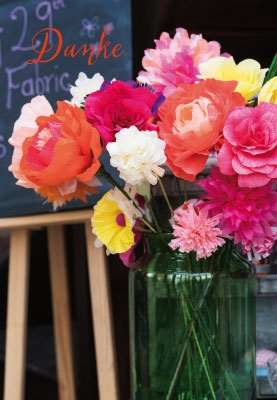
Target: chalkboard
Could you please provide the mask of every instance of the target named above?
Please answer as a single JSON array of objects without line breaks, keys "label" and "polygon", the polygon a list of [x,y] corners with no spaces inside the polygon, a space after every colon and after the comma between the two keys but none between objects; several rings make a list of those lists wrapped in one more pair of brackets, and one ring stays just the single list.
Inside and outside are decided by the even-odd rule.
[{"label": "chalkboard", "polygon": [[[8,170],[11,161],[13,149],[8,140],[12,133],[14,123],[19,116],[22,106],[37,95],[45,95],[56,111],[56,101],[72,98],[69,91],[70,85],[74,85],[79,73],[83,70],[89,78],[99,71],[108,81],[114,78],[125,80],[132,79],[131,22],[131,13],[130,0],[54,0],[44,1],[32,0],[24,1],[0,0],[0,137],[0,217],[20,216],[30,214],[36,214],[53,211],[53,206],[45,202],[41,197],[31,190],[19,187],[15,184],[16,180]],[[94,204],[107,189],[105,184],[100,189],[99,195],[89,196],[89,205]],[[84,44],[93,48],[94,52],[83,54],[77,51]],[[46,36],[48,49],[52,44],[52,49],[43,55],[35,50],[46,44]],[[83,208],[86,204],[73,200],[66,208]],[[70,48],[76,50],[70,52]]]}]

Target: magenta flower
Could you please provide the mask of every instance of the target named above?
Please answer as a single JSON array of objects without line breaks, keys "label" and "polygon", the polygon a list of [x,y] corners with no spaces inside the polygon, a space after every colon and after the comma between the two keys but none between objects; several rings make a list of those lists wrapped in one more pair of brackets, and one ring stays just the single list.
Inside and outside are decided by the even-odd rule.
[{"label": "magenta flower", "polygon": [[226,176],[221,173],[218,167],[213,166],[210,175],[206,178],[196,182],[207,192],[201,198],[206,201],[200,205],[201,210],[209,212],[209,216],[215,216],[219,213],[222,213],[220,227],[221,227],[223,236],[233,238],[235,244],[241,243],[243,251],[248,254],[250,260],[253,255],[258,258],[269,255],[276,237],[277,215],[277,193],[271,182],[262,187],[253,188],[239,187],[237,175]]},{"label": "magenta flower", "polygon": [[192,251],[196,251],[196,259],[209,257],[218,247],[223,245],[226,242],[220,237],[222,233],[220,228],[216,226],[220,223],[219,214],[212,217],[208,217],[208,212],[200,209],[198,207],[192,200],[184,204],[174,212],[173,234],[175,237],[168,245],[174,250],[179,248],[179,251],[188,253]]},{"label": "magenta flower", "polygon": [[255,107],[242,107],[234,108],[230,113],[227,119],[223,130],[224,138],[224,143],[218,155],[218,163],[220,170],[223,174],[229,175],[238,174],[238,185],[252,188],[266,185],[271,180],[277,178],[277,104],[269,103],[264,102]]},{"label": "magenta flower", "polygon": [[104,82],[100,90],[91,93],[85,100],[85,113],[88,120],[99,132],[105,148],[108,142],[115,142],[115,134],[124,128],[128,128],[135,125],[140,130],[156,130],[157,126],[153,123],[153,119],[157,116],[157,107],[164,98],[160,93],[154,93],[150,88],[138,85],[134,82],[112,81],[114,82]]},{"label": "magenta flower", "polygon": [[200,63],[204,62],[213,57],[220,55],[220,44],[215,41],[208,42],[200,35],[192,34],[189,36],[187,30],[177,27],[175,35],[172,39],[167,32],[163,32],[158,40],[155,40],[156,49],[147,49],[142,60],[143,67],[146,71],[139,71],[138,81],[149,83],[155,90],[162,92],[166,96],[170,95],[180,83],[191,84],[198,80],[199,71],[198,67]]}]

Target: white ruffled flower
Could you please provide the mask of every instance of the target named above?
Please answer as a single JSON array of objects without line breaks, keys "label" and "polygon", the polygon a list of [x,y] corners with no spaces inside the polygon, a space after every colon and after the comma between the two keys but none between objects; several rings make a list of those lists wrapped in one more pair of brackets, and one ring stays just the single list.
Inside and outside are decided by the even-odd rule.
[{"label": "white ruffled flower", "polygon": [[104,81],[104,77],[99,73],[95,73],[93,77],[92,78],[88,78],[86,74],[84,72],[80,72],[78,76],[78,78],[75,82],[75,86],[71,86],[70,91],[71,95],[73,96],[71,100],[71,103],[73,103],[80,107],[82,106],[87,95],[100,89],[101,86]]},{"label": "white ruffled flower", "polygon": [[164,151],[165,147],[165,143],[163,140],[159,139],[156,131],[139,131],[134,125],[129,128],[124,128],[115,135],[116,141],[107,144],[107,149],[111,157],[110,164],[119,170],[121,178],[127,183],[134,185],[147,181],[154,186],[157,182],[158,176],[162,177],[164,173],[164,169],[158,166],[166,162],[166,157]]}]

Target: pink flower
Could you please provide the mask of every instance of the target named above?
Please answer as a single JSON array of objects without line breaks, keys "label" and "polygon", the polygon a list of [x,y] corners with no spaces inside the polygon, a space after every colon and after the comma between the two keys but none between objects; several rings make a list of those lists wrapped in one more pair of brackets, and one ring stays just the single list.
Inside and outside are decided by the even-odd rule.
[{"label": "pink flower", "polygon": [[175,237],[169,244],[171,248],[175,249],[179,248],[179,251],[188,253],[192,251],[196,251],[196,259],[209,257],[218,247],[223,245],[225,241],[219,236],[222,234],[221,229],[217,227],[220,221],[219,219],[220,215],[216,215],[210,218],[207,211],[199,209],[199,207],[195,205],[193,201],[185,202],[183,206],[174,211],[174,215],[173,234]]},{"label": "pink flower", "polygon": [[277,178],[277,104],[269,103],[264,102],[253,108],[249,107],[238,107],[231,111],[228,117],[223,131],[224,137],[224,143],[218,155],[218,163],[220,170],[223,174],[229,175],[238,174],[238,185],[248,187],[258,187],[266,185],[272,179]]},{"label": "pink flower", "polygon": [[102,138],[104,146],[109,142],[115,142],[115,133],[119,131],[123,128],[128,128],[135,125],[139,130],[156,130],[157,128],[152,119],[156,116],[156,109],[158,104],[161,99],[161,94],[155,93],[147,87],[143,86],[139,86],[134,82],[114,81],[110,83],[105,82],[101,89],[92,93],[86,98],[85,105],[85,112],[88,120],[99,132]]},{"label": "pink flower", "polygon": [[167,32],[163,32],[160,36],[159,40],[155,40],[156,48],[146,50],[142,62],[143,67],[146,71],[139,71],[138,80],[149,83],[155,90],[162,92],[166,97],[172,93],[177,86],[181,83],[191,84],[198,80],[197,77],[199,73],[198,65],[213,57],[220,55],[220,43],[213,41],[207,42],[202,36],[193,34],[189,36],[187,30],[177,27],[175,35],[172,39]]},{"label": "pink flower", "polygon": [[277,193],[271,182],[262,187],[254,188],[240,187],[238,184],[238,175],[225,176],[221,173],[218,167],[212,166],[211,174],[206,178],[196,182],[208,193],[202,196],[202,200],[207,200],[200,205],[202,211],[208,211],[210,216],[215,216],[222,212],[220,227],[224,236],[233,238],[235,244],[241,243],[244,252],[247,253],[250,259],[253,255],[258,258],[257,254],[267,256],[271,250],[276,236],[277,214]]}]

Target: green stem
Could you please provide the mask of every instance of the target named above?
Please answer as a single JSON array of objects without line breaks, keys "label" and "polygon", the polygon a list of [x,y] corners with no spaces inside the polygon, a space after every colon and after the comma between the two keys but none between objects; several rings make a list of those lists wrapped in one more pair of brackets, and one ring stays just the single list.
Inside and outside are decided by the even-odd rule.
[{"label": "green stem", "polygon": [[151,205],[148,199],[146,198],[148,197],[144,197],[146,204],[151,215],[151,217],[153,221],[155,226],[158,233],[162,233],[162,231],[160,227],[156,217],[154,213]]},{"label": "green stem", "polygon": [[170,211],[171,217],[173,217],[173,209],[170,203],[169,199],[165,190],[164,186],[160,177],[158,177],[158,181],[162,191],[164,197]]}]

